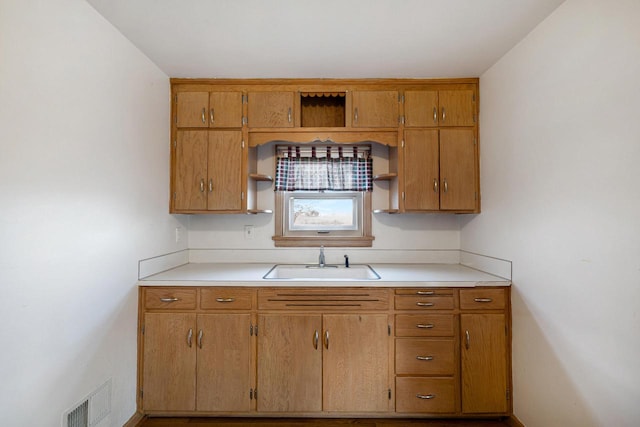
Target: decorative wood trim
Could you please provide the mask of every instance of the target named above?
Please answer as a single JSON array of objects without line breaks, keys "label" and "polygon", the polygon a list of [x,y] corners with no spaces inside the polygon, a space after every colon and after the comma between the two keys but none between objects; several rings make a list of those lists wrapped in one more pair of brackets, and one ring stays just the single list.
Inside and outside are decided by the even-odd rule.
[{"label": "decorative wood trim", "polygon": [[147,418],[147,416],[139,412],[137,412],[122,426],[125,427],[138,427],[142,426],[142,424]]},{"label": "decorative wood trim", "polygon": [[525,426],[516,416],[512,414],[509,418],[505,420],[505,423],[511,427],[525,427]]}]

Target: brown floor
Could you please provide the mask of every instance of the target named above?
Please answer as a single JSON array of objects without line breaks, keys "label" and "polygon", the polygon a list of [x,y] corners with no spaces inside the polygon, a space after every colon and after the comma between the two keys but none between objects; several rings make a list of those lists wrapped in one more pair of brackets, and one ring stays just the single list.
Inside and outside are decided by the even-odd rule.
[{"label": "brown floor", "polygon": [[255,426],[262,427],[350,427],[348,426],[361,427],[465,427],[508,427],[509,423],[499,420],[430,420],[402,419],[263,419],[221,418],[148,418],[139,427],[227,427]]}]

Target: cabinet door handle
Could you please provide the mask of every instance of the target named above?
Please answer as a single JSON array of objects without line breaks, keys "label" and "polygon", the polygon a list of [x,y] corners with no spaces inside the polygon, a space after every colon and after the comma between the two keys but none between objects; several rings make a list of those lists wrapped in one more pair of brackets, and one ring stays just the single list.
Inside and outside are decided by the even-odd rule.
[{"label": "cabinet door handle", "polygon": [[324,335],[325,347],[328,351],[329,347],[329,331],[325,331]]},{"label": "cabinet door handle", "polygon": [[354,121],[356,125],[358,122],[358,109],[357,106],[354,110]]},{"label": "cabinet door handle", "polygon": [[214,122],[214,110],[212,107],[210,110],[210,123],[213,124]]},{"label": "cabinet door handle", "polygon": [[465,333],[465,348],[468,349],[470,348],[470,334],[468,330],[466,330]]},{"label": "cabinet door handle", "polygon": [[202,110],[201,115],[201,119],[203,124],[206,124],[206,108],[203,107]]},{"label": "cabinet door handle", "polygon": [[434,328],[434,324],[417,324],[416,327],[420,329],[430,329]]},{"label": "cabinet door handle", "polygon": [[446,119],[446,111],[444,107],[442,107],[442,122],[444,123]]},{"label": "cabinet door handle", "polygon": [[288,111],[288,122],[291,123],[292,121],[292,110],[289,106]]},{"label": "cabinet door handle", "polygon": [[187,343],[190,348],[192,347],[193,329],[189,329],[187,336]]},{"label": "cabinet door handle", "polygon": [[492,302],[492,298],[475,298],[474,300],[475,302],[484,303],[488,303]]},{"label": "cabinet door handle", "polygon": [[433,120],[434,124],[437,124],[438,118],[437,109],[434,105],[433,110]]},{"label": "cabinet door handle", "polygon": [[444,194],[445,193],[449,192],[448,191],[448,183],[446,179],[446,177],[443,181]]},{"label": "cabinet door handle", "polygon": [[416,294],[419,295],[434,295],[435,293],[435,291],[417,291]]},{"label": "cabinet door handle", "polygon": [[211,193],[213,190],[213,184],[212,179],[209,179],[208,186],[208,191]]},{"label": "cabinet door handle", "polygon": [[170,303],[174,302],[179,301],[179,298],[173,297],[164,297],[159,299],[161,300],[159,301],[166,303]]},{"label": "cabinet door handle", "polygon": [[416,356],[416,359],[422,361],[431,361],[433,360],[433,356]]},{"label": "cabinet door handle", "polygon": [[422,307],[431,307],[435,304],[431,302],[417,302],[416,305]]},{"label": "cabinet door handle", "polygon": [[220,303],[230,303],[235,301],[235,298],[216,298],[216,301]]},{"label": "cabinet door handle", "polygon": [[204,179],[201,179],[200,182],[200,192],[204,192],[204,188],[205,184]]},{"label": "cabinet door handle", "polygon": [[316,330],[314,334],[314,349],[318,350],[319,336],[319,332]]},{"label": "cabinet door handle", "polygon": [[417,394],[416,397],[420,399],[430,400],[435,398],[436,396],[433,394],[421,395],[423,394]]},{"label": "cabinet door handle", "polygon": [[438,193],[438,180],[434,178],[434,180],[433,189],[435,193]]},{"label": "cabinet door handle", "polygon": [[201,350],[202,348],[203,334],[203,330],[201,329],[198,334],[198,346]]}]

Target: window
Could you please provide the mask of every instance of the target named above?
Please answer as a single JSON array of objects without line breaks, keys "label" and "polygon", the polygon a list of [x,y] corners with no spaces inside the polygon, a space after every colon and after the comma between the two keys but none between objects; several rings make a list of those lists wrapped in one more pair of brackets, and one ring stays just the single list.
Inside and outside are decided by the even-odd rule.
[{"label": "window", "polygon": [[277,148],[276,187],[276,231],[274,237],[277,246],[371,246],[371,212],[372,160],[369,155],[370,146],[351,146],[337,147],[315,145],[306,147],[281,146]]}]

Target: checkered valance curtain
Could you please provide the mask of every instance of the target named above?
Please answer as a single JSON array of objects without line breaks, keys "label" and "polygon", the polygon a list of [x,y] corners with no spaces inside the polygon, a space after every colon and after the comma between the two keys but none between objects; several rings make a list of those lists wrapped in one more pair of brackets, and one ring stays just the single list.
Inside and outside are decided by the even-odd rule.
[{"label": "checkered valance curtain", "polygon": [[276,170],[275,191],[293,191],[297,190],[318,191],[372,191],[372,159],[369,155],[369,147],[336,147],[278,147],[278,151]]}]

